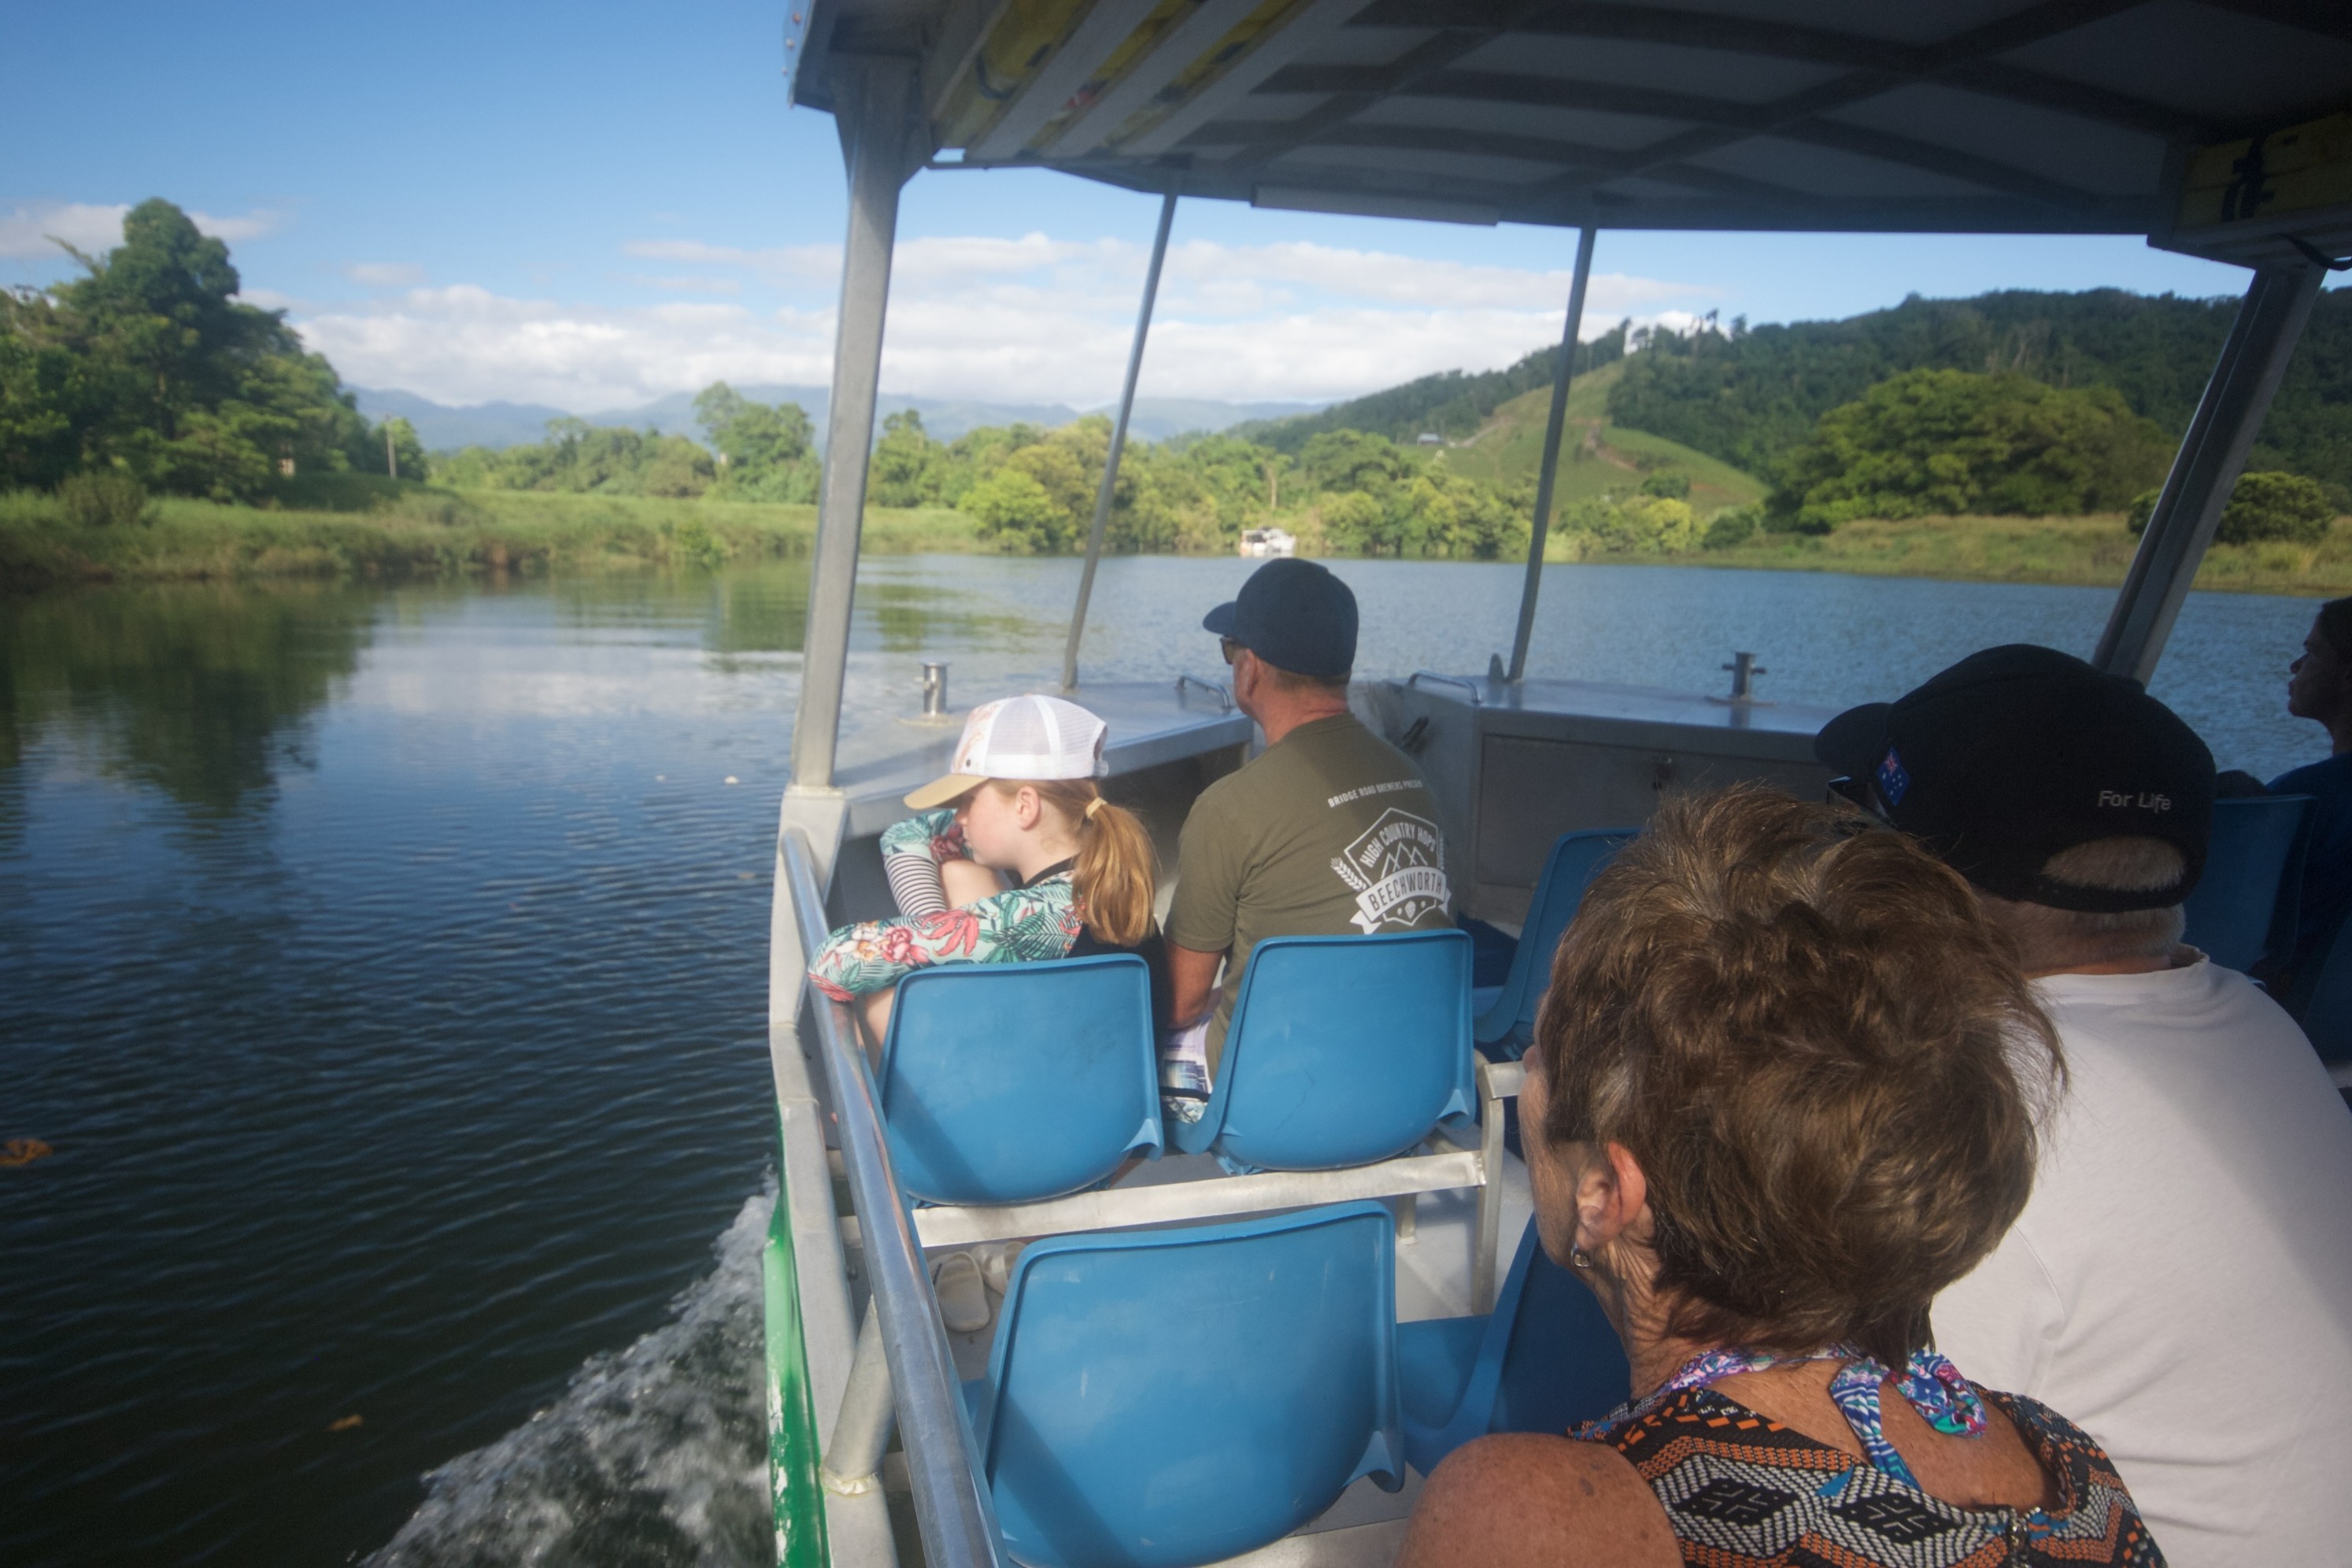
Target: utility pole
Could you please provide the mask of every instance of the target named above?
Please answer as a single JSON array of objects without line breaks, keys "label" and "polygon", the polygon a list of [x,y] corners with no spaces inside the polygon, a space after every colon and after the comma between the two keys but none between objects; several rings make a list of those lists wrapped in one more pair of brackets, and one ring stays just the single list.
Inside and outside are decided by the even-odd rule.
[{"label": "utility pole", "polygon": [[389,477],[396,480],[398,477],[396,452],[388,420],[383,428],[384,439]]}]

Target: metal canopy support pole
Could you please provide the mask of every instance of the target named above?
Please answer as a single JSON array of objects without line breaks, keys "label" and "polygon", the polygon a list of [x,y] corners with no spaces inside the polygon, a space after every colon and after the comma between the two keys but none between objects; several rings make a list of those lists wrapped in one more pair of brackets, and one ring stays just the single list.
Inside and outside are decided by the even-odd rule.
[{"label": "metal canopy support pole", "polygon": [[1077,683],[1077,659],[1097,569],[1113,500],[1116,479],[1121,458],[1178,196],[1172,190],[1163,197],[1121,396],[1094,511],[1076,602],[1066,641],[1061,683],[1063,690],[1076,689]]},{"label": "metal canopy support pole", "polygon": [[832,786],[894,241],[900,189],[926,149],[915,147],[918,61],[910,58],[836,56],[836,121],[848,169],[849,211],[820,505],[805,631],[801,692],[793,740],[793,784],[806,790]]},{"label": "metal canopy support pole", "polygon": [[2159,496],[2092,660],[2100,669],[2149,680],[2315,300],[2324,272],[2317,267],[2264,267],[2256,271]]},{"label": "metal canopy support pole", "polygon": [[1560,352],[1556,370],[1532,523],[1529,552],[1514,643],[1506,679],[1516,685],[1523,679],[1543,567],[1568,398],[1596,237],[1596,227],[1589,224],[1580,230]]}]

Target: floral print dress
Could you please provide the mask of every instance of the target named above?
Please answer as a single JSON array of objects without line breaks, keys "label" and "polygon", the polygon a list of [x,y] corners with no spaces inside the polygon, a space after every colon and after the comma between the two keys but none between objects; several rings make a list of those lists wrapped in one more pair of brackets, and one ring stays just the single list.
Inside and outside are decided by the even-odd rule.
[{"label": "floral print dress", "polygon": [[[965,906],[846,926],[832,932],[811,964],[811,978],[824,994],[842,1001],[888,988],[916,968],[944,963],[1024,963],[1065,958],[1079,938],[1082,925],[1068,861],[1041,871],[1034,880]],[[940,808],[894,825],[880,837],[880,849],[894,889],[907,880],[900,858],[924,857],[935,883],[938,865],[970,857],[952,810]]]}]

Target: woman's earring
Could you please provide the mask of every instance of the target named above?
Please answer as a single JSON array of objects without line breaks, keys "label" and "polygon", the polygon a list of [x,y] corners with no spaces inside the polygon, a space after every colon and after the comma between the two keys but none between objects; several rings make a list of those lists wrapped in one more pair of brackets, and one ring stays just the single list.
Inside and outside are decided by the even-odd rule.
[{"label": "woman's earring", "polygon": [[1572,1246],[1570,1249],[1570,1263],[1577,1269],[1591,1269],[1593,1266],[1594,1260],[1592,1255],[1582,1248]]}]

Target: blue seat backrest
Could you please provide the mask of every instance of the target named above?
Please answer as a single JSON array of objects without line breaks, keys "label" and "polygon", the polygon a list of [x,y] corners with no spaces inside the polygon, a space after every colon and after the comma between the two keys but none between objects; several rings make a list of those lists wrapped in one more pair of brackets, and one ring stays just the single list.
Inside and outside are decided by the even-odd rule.
[{"label": "blue seat backrest", "polygon": [[1605,1415],[1631,1395],[1631,1372],[1619,1340],[1591,1289],[1550,1258],[1536,1242],[1533,1221],[1522,1244],[1529,1249],[1526,1276],[1509,1332],[1489,1431],[1563,1433],[1573,1425]]},{"label": "blue seat backrest", "polygon": [[[1639,833],[1637,828],[1575,831],[1561,836],[1554,844],[1540,875],[1513,957],[1510,972],[1496,1002],[1477,1023],[1476,1035],[1481,1045],[1508,1042],[1521,1048],[1529,1040],[1558,944],[1578,910],[1588,886],[1614,853]],[[1505,1053],[1517,1058],[1518,1049]]]},{"label": "blue seat backrest", "polygon": [[1191,1152],[1212,1148],[1234,1166],[1290,1170],[1331,1169],[1384,1159],[1413,1146],[1444,1118],[1469,1113],[1475,1106],[1469,1009],[1472,940],[1465,931],[1445,929],[1372,937],[1283,937],[1258,942],[1246,968],[1208,1106],[1199,1123],[1176,1126],[1179,1145]]},{"label": "blue seat backrest", "polygon": [[2333,940],[2315,960],[2319,966],[2316,979],[2310,989],[2299,1021],[2322,1059],[2332,1064],[2352,1061],[2352,918],[2343,921]]},{"label": "blue seat backrest", "polygon": [[1426,1476],[1461,1445],[1495,1432],[1565,1433],[1576,1424],[1604,1415],[1629,1396],[1630,1371],[1622,1345],[1590,1290],[1543,1254],[1531,1219],[1490,1315],[1423,1321],[1400,1325],[1399,1341],[1408,1459]]},{"label": "blue seat backrest", "polygon": [[1368,1474],[1391,1491],[1403,1481],[1394,1347],[1392,1219],[1381,1205],[1359,1202],[1214,1227],[1060,1237],[1035,1243],[1022,1255],[1009,1281],[975,1428],[1007,1549],[1035,1568],[1171,1568],[1213,1562],[1271,1543],[1326,1510],[1351,1481]]},{"label": "blue seat backrest", "polygon": [[2295,910],[2300,901],[2301,865],[2313,803],[2309,795],[2232,797],[2215,802],[2210,846],[2204,873],[2185,905],[2185,942],[2206,952],[2215,963],[2242,972],[2265,957],[2283,958],[2294,944]]},{"label": "blue seat backrest", "polygon": [[1125,954],[1031,963],[952,964],[918,970],[899,982],[877,1084],[896,1169],[907,1194],[934,1204],[980,1205],[1036,1201],[1087,1188],[1113,1173],[1129,1153],[1143,1149],[1156,1154],[1161,1143],[1156,1049],[1147,964],[1139,957]]}]

